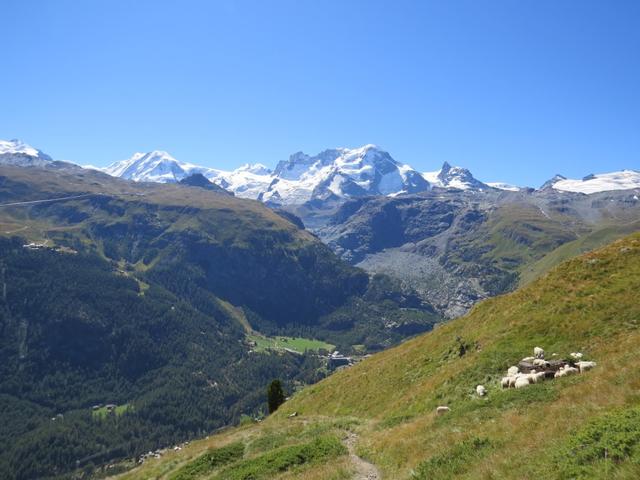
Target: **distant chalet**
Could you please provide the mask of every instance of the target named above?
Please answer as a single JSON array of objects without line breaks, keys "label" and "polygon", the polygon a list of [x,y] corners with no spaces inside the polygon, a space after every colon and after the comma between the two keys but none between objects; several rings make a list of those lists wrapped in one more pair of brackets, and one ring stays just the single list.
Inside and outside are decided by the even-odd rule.
[{"label": "distant chalet", "polygon": [[328,367],[330,370],[334,370],[339,367],[351,365],[353,363],[352,358],[342,355],[337,351],[335,351],[328,356]]}]

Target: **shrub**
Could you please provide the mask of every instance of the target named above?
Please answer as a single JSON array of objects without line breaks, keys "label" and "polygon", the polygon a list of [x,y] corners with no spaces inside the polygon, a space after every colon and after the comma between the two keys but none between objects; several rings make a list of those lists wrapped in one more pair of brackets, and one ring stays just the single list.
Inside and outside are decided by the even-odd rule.
[{"label": "shrub", "polygon": [[640,467],[640,406],[613,412],[591,421],[569,437],[564,448],[560,450],[555,459],[562,478],[593,478],[595,472],[602,470],[609,471],[619,467],[626,462],[637,463]]}]

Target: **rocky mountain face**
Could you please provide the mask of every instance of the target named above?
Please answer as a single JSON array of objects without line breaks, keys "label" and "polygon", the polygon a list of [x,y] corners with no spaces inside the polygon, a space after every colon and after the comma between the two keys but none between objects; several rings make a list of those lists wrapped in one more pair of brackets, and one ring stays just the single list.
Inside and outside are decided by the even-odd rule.
[{"label": "rocky mountain face", "polygon": [[200,173],[193,173],[179,181],[178,184],[201,188],[222,193],[233,195],[233,193],[228,191],[216,184],[208,180],[205,176]]},{"label": "rocky mountain face", "polygon": [[375,197],[351,200],[342,205],[324,225],[315,230],[316,234],[344,259],[371,272],[384,272],[411,286],[448,318],[464,314],[478,300],[508,291],[516,287],[522,275],[538,261],[562,246],[592,236],[608,240],[640,227],[640,189],[606,192],[588,195],[550,190],[513,192],[489,189],[485,191],[433,191],[393,198]]}]

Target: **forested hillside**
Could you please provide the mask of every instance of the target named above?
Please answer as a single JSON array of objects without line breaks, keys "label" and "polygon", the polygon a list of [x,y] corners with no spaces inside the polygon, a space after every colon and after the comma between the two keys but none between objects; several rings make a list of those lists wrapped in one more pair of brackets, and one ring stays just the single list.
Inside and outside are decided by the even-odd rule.
[{"label": "forested hillside", "polygon": [[365,352],[392,345],[407,336],[430,328],[439,319],[431,307],[386,277],[373,277],[340,261],[325,245],[290,221],[260,204],[196,186],[134,184],[94,172],[67,167],[49,169],[0,167],[0,264],[2,271],[0,378],[0,419],[6,426],[0,435],[0,475],[4,478],[64,478],[76,469],[89,471],[96,465],[203,435],[218,427],[239,421],[241,414],[257,415],[265,406],[264,388],[272,378],[282,378],[288,391],[326,376],[326,363],[316,352],[254,351],[250,339],[262,335],[287,335],[325,341],[345,351]]},{"label": "forested hillside", "polygon": [[[6,295],[0,301],[0,399],[3,427],[0,434],[0,477],[5,478],[44,478],[69,469],[118,457],[134,455],[211,431],[261,407],[265,380],[274,376],[309,383],[317,379],[319,361],[308,355],[251,355],[243,343],[244,332],[239,324],[214,302],[209,303],[206,315],[161,287],[152,285],[143,290],[136,281],[117,272],[112,265],[95,255],[56,252],[48,249],[30,250],[22,247],[24,241],[0,239],[0,266]],[[117,413],[97,417],[91,406],[109,404],[123,406]]]}]

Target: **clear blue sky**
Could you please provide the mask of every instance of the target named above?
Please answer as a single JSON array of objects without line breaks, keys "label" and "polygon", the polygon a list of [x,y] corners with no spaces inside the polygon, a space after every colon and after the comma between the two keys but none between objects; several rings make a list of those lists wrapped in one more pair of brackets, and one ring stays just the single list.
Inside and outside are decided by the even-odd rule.
[{"label": "clear blue sky", "polygon": [[480,179],[537,185],[556,172],[578,177],[594,172],[640,167],[640,1],[526,0],[357,1],[353,0],[228,1],[4,0],[0,2],[0,139],[20,138],[60,159],[102,165],[131,156],[132,152],[165,149],[181,160],[229,169],[246,162],[261,162],[271,166],[298,149],[312,154],[331,147],[377,143],[398,159],[422,170],[436,170],[444,160],[470,168]]}]

